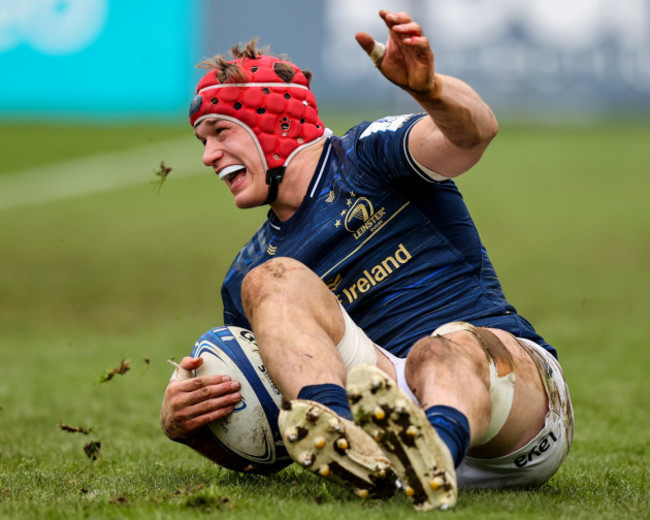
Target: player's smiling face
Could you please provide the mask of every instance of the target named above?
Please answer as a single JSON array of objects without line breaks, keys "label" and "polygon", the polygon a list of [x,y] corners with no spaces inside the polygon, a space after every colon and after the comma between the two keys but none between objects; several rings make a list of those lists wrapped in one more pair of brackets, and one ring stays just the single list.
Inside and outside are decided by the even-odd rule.
[{"label": "player's smiling face", "polygon": [[253,138],[241,125],[228,120],[212,119],[207,119],[200,122],[195,129],[196,136],[204,145],[203,161],[206,166],[212,167],[221,179],[225,181],[234,197],[235,204],[240,208],[249,208],[262,205],[266,199],[268,192],[268,187],[265,180],[265,172],[260,154]]}]

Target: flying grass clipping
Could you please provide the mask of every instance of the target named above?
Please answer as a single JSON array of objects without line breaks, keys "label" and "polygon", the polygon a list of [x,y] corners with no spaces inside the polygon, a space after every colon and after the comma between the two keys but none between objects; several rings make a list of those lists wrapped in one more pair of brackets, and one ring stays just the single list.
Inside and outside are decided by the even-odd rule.
[{"label": "flying grass clipping", "polygon": [[107,370],[100,378],[99,383],[100,384],[107,382],[113,379],[117,375],[123,375],[130,370],[130,364],[129,360],[123,359],[118,367],[111,370]]},{"label": "flying grass clipping", "polygon": [[160,166],[156,169],[154,169],[154,173],[156,178],[152,181],[152,185],[157,188],[157,192],[160,192],[161,188],[167,177],[172,170],[172,168],[165,165],[164,161],[161,161]]}]

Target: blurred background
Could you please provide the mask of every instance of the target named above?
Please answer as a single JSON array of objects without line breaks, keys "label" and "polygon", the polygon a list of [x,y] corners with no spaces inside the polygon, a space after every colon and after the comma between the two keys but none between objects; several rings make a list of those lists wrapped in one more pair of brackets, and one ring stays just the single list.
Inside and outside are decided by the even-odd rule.
[{"label": "blurred background", "polygon": [[242,0],[235,2],[216,0],[165,0],[132,2],[125,0],[1,0],[0,5],[0,118],[48,117],[81,119],[130,118],[177,118],[184,114],[199,72],[193,67],[204,57],[227,52],[232,45],[256,36],[276,54],[287,53],[298,65],[315,73],[314,89],[321,105],[339,108],[395,106],[405,103],[404,97],[385,81],[381,81],[354,40],[355,31],[364,30],[383,42],[386,32],[376,12],[381,8],[408,11],[423,25],[436,53],[438,71],[465,78],[504,117],[552,120],[583,120],[606,116],[647,116],[650,109],[650,2],[646,0],[573,0],[529,0],[521,3],[515,0],[307,0]]}]

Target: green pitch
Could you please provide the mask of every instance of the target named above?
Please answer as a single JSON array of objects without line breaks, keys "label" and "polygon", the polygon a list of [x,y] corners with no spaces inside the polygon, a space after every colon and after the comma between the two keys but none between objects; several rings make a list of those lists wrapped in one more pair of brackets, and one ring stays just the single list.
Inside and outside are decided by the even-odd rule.
[{"label": "green pitch", "polygon": [[[0,517],[16,519],[147,518],[328,519],[422,518],[400,494],[386,502],[363,501],[293,466],[270,478],[246,476],[217,468],[188,449],[164,439],[158,424],[159,404],[171,370],[165,360],[186,355],[201,332],[222,323],[219,287],[230,259],[263,219],[265,210],[238,211],[216,176],[200,165],[200,146],[186,126],[79,127],[31,125],[0,128]],[[458,181],[511,301],[559,351],[577,412],[574,448],[560,472],[546,485],[536,491],[462,492],[453,518],[649,518],[650,400],[646,377],[650,363],[648,303],[650,292],[650,174],[650,126],[620,124],[582,127],[504,127],[480,164]],[[161,164],[172,169],[162,183]],[[346,122],[328,122],[340,133]]]}]

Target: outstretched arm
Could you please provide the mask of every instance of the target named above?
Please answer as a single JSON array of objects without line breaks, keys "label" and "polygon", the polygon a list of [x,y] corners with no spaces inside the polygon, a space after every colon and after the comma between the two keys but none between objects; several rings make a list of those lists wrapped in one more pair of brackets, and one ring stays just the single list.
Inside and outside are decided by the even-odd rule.
[{"label": "outstretched arm", "polygon": [[383,10],[379,13],[390,33],[385,45],[377,42],[368,33],[357,32],[356,39],[384,76],[410,94],[430,116],[419,121],[410,133],[409,148],[414,158],[422,165],[445,177],[453,177],[465,172],[478,161],[497,131],[498,127],[494,114],[473,89],[457,78],[436,73],[434,56],[427,37],[423,33],[421,26],[412,20],[408,13],[396,13]]}]

